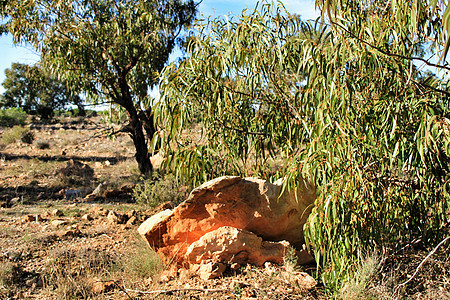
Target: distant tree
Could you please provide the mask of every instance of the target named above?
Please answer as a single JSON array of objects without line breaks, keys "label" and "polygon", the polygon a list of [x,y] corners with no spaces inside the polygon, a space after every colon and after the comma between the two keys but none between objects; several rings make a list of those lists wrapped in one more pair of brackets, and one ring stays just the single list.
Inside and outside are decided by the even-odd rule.
[{"label": "distant tree", "polygon": [[32,66],[18,63],[13,63],[11,68],[5,70],[6,79],[2,84],[6,91],[0,97],[0,107],[5,108],[22,108],[25,112],[38,115],[43,119],[50,119],[54,114],[55,110],[63,109],[70,105],[77,105],[83,114],[84,110],[81,99],[77,94],[70,91],[65,83],[51,76],[37,65]]},{"label": "distant tree", "polygon": [[196,6],[192,0],[76,0],[72,1],[62,0],[39,0],[33,1],[11,0],[6,3],[6,29],[13,34],[15,42],[27,42],[41,52],[41,61],[44,66],[60,76],[73,86],[85,91],[92,101],[110,101],[126,110],[128,117],[128,124],[121,129],[129,134],[134,142],[139,170],[144,174],[152,172],[146,136],[151,141],[156,130],[154,126],[150,100],[148,96],[149,89],[155,86],[159,81],[159,74],[177,43],[182,29],[193,21],[196,11]]},{"label": "distant tree", "polygon": [[[6,7],[8,0],[0,0],[0,17],[4,16],[6,13]],[[4,24],[0,24],[0,36],[4,33],[6,32],[6,28],[5,28]]]}]

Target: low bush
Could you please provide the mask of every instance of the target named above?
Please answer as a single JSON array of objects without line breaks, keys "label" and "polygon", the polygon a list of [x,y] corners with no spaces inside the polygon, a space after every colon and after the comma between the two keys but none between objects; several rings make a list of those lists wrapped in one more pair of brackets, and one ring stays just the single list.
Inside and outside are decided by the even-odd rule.
[{"label": "low bush", "polygon": [[50,145],[48,141],[46,140],[39,140],[37,141],[36,142],[36,147],[39,149],[49,149],[50,147]]},{"label": "low bush", "polygon": [[28,144],[32,144],[34,140],[35,137],[33,132],[31,131],[27,131],[22,134],[20,140],[21,138],[21,141]]},{"label": "low bush", "polygon": [[174,175],[170,174],[163,177],[154,177],[150,179],[147,179],[140,184],[137,184],[133,191],[133,196],[137,203],[149,206],[152,208],[162,203],[169,201],[173,202],[174,204],[178,204],[183,201],[186,195],[182,190],[182,186],[178,180]]},{"label": "low bush", "polygon": [[11,108],[4,110],[0,110],[0,126],[5,127],[12,127],[18,125],[24,125],[27,117],[27,115],[22,109],[16,108]]},{"label": "low bush", "polygon": [[29,140],[29,137],[27,137],[30,133],[29,129],[22,126],[15,126],[11,128],[6,130],[5,130],[1,138],[2,143],[5,144],[10,144],[15,142],[20,139],[25,138],[25,140]]}]

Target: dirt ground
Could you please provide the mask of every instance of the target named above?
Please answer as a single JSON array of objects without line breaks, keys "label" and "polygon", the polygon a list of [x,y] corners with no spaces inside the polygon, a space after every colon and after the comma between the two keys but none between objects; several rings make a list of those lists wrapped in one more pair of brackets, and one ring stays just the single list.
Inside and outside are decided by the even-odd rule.
[{"label": "dirt ground", "polygon": [[[0,146],[0,262],[0,299],[188,299],[289,299],[320,298],[322,293],[320,287],[308,290],[280,275],[284,271],[283,266],[257,267],[248,266],[239,270],[227,270],[222,278],[205,281],[186,272],[176,277],[164,275],[170,267],[163,264],[137,233],[137,226],[157,211],[135,203],[128,188],[136,183],[140,176],[134,158],[134,149],[130,137],[123,135],[107,138],[108,134],[118,128],[109,128],[101,122],[100,117],[82,119],[63,119],[57,124],[37,124],[29,126],[35,138],[31,145],[20,141]],[[101,183],[105,183],[113,196],[85,198]],[[39,143],[48,143],[48,148],[40,149]],[[113,193],[122,190],[129,191],[124,193]]]},{"label": "dirt ground", "polygon": [[[116,128],[107,127],[99,117],[86,118],[66,118],[55,124],[32,124],[30,128],[35,137],[31,145],[20,141],[0,145],[0,299],[282,299],[328,299],[320,280],[316,287],[308,289],[285,276],[287,265],[258,267],[249,266],[236,270],[227,270],[224,276],[206,282],[186,271],[175,277],[167,275],[170,266],[164,265],[137,233],[138,226],[158,210],[135,203],[130,190],[141,179],[134,158],[134,148],[130,138],[126,134],[107,138]],[[411,277],[419,264],[430,251],[413,246],[395,256],[387,257],[379,271],[364,288],[371,290],[372,298],[360,298],[357,290],[341,296],[350,299],[392,299],[399,295],[403,298],[426,299],[450,299],[450,260],[448,248],[441,249],[424,264],[418,275],[402,290],[402,294],[393,294],[392,288]],[[109,194],[87,197],[100,183],[104,183]],[[294,270],[314,274],[315,267],[298,267]],[[392,281],[393,271],[397,277]]]}]

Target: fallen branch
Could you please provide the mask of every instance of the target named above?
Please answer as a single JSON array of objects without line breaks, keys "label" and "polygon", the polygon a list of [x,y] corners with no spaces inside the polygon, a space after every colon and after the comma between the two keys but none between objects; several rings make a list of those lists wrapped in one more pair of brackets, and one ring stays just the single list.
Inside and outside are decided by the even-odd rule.
[{"label": "fallen branch", "polygon": [[128,292],[133,292],[141,294],[157,294],[156,296],[163,294],[170,294],[178,292],[198,292],[209,293],[228,292],[233,292],[233,290],[227,289],[212,289],[192,288],[184,288],[165,290],[157,290],[147,291],[135,290],[126,288],[124,289]]},{"label": "fallen branch", "polygon": [[401,287],[406,285],[407,284],[416,276],[420,269],[423,265],[438,249],[441,246],[447,241],[450,240],[450,235],[443,240],[427,255],[423,261],[419,264],[414,273],[408,280],[403,283],[396,286],[394,290],[394,295],[396,294]]}]

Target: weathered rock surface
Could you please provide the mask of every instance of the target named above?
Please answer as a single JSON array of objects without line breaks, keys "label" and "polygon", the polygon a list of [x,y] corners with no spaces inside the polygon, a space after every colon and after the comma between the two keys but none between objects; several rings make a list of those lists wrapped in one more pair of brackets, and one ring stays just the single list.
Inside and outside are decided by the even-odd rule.
[{"label": "weathered rock surface", "polygon": [[256,235],[250,232],[232,227],[225,226],[204,235],[199,240],[192,243],[188,248],[186,252],[186,258],[190,264],[197,264],[209,260],[221,262],[244,264],[249,263],[259,266],[263,265],[266,261],[277,263],[283,263],[283,259],[290,244],[286,241],[276,242],[264,241]]},{"label": "weathered rock surface", "polygon": [[214,261],[210,261],[204,263],[200,265],[198,272],[199,277],[205,280],[213,279],[221,276],[226,269],[225,265],[219,262]]},{"label": "weathered rock surface", "polygon": [[187,200],[172,210],[166,210],[153,216],[140,226],[139,232],[160,255],[167,260],[173,260],[179,263],[184,263],[187,248],[206,234],[225,226],[233,227],[254,233],[266,241],[280,241],[285,240],[295,246],[300,246],[304,241],[303,226],[307,219],[315,196],[315,189],[304,181],[296,194],[286,192],[280,196],[281,188],[281,182],[272,184],[262,179],[225,176],[208,182],[193,190]]}]

